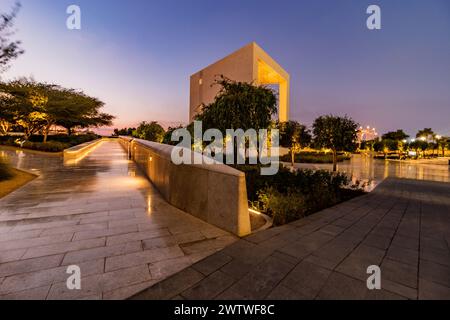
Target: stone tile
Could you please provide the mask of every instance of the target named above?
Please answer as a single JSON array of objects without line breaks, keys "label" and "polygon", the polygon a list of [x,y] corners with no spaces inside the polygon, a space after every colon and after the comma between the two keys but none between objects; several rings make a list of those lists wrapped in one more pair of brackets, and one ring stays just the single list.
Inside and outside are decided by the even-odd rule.
[{"label": "stone tile", "polygon": [[110,257],[106,258],[105,268],[107,272],[123,268],[126,268],[143,264],[147,264],[169,259],[180,257],[184,257],[184,254],[178,246],[172,246],[174,247],[163,248],[141,251],[133,253],[117,256]]},{"label": "stone tile", "polygon": [[21,259],[28,259],[32,258],[69,252],[98,247],[101,247],[105,245],[105,238],[97,238],[95,239],[84,240],[69,242],[61,242],[45,246],[33,247],[27,250],[25,254]]},{"label": "stone tile", "polygon": [[143,251],[142,246],[140,241],[134,241],[111,246],[105,246],[69,252],[65,256],[62,265],[66,265],[75,264],[82,262],[104,258],[123,255],[136,252]]},{"label": "stone tile", "polygon": [[190,257],[186,256],[181,256],[183,257],[174,258],[163,260],[157,262],[151,263],[149,267],[152,278],[155,279],[161,280],[166,278],[188,267],[193,263]]},{"label": "stone tile", "polygon": [[15,240],[0,242],[0,251],[9,251],[17,249],[29,248],[47,245],[63,242],[70,241],[73,235],[71,232],[66,234],[43,237],[28,239]]},{"label": "stone tile", "polygon": [[299,293],[304,297],[310,299],[314,299],[317,295],[323,286],[330,275],[331,271],[311,263],[304,261],[295,267],[283,280],[280,284],[287,288]]},{"label": "stone tile", "polygon": [[146,281],[136,284],[120,288],[111,291],[105,292],[103,293],[102,298],[105,300],[122,300],[127,299],[132,296],[150,287],[155,284],[158,280],[148,280],[150,281]]},{"label": "stone tile", "polygon": [[50,287],[51,286],[43,286],[45,287],[35,288],[19,292],[15,292],[5,295],[0,295],[0,300],[45,300],[49,291]]},{"label": "stone tile", "polygon": [[143,240],[165,236],[169,236],[170,234],[168,230],[166,229],[157,229],[157,230],[138,232],[129,233],[121,235],[111,236],[107,237],[107,245],[109,246],[118,244],[128,242]]},{"label": "stone tile", "polygon": [[339,273],[333,272],[328,279],[323,287],[320,291],[317,297],[319,299],[330,300],[349,300],[347,299],[355,300],[364,299],[368,292],[366,282],[360,281]]},{"label": "stone tile", "polygon": [[389,259],[408,264],[415,266],[417,266],[419,258],[419,254],[418,250],[409,249],[402,247],[404,248],[394,245],[392,245],[388,250],[386,256]]},{"label": "stone tile", "polygon": [[429,247],[425,247],[421,249],[420,258],[422,259],[449,267],[450,267],[450,252],[447,248],[447,250],[436,249]]},{"label": "stone tile", "polygon": [[43,231],[42,232],[41,236],[47,236],[61,234],[72,234],[76,232],[85,231],[89,231],[107,229],[108,226],[107,223],[94,223],[90,224],[82,225],[66,226],[57,228],[53,228],[47,229]]},{"label": "stone tile", "polygon": [[0,251],[0,263],[4,263],[19,260],[24,255],[27,249],[19,249],[15,250],[5,251]]},{"label": "stone tile", "polygon": [[48,297],[51,300],[57,299],[58,300],[67,300],[80,299],[88,297],[121,288],[125,286],[147,282],[151,280],[150,274],[146,266],[138,266],[140,267],[135,267],[123,269],[112,272],[104,273],[90,276],[81,279],[81,290],[68,290],[65,283],[59,283],[52,285]]},{"label": "stone tile", "polygon": [[[28,289],[32,289],[42,287],[67,280],[68,275],[66,272],[68,267],[58,267],[54,268],[15,275],[6,278],[0,286],[0,294],[8,294],[10,293],[24,291]],[[104,259],[93,261],[79,264],[82,277],[85,276],[103,273],[104,267]]]},{"label": "stone tile", "polygon": [[223,266],[231,261],[232,259],[231,257],[221,252],[218,252],[193,265],[192,268],[200,272],[204,275],[207,276],[216,271]]},{"label": "stone tile", "polygon": [[407,264],[402,263],[388,259],[384,259],[381,265],[381,269],[382,279],[386,279],[411,288],[417,289],[418,273],[417,266],[414,266]]},{"label": "stone tile", "polygon": [[182,297],[189,300],[207,300],[212,299],[224,291],[233,284],[235,280],[221,271],[216,271],[192,287],[185,291],[181,293]]},{"label": "stone tile", "polygon": [[20,240],[24,239],[33,238],[39,237],[41,235],[42,231],[41,229],[36,229],[38,230],[32,230],[20,232],[13,232],[0,234],[0,242],[16,240]]},{"label": "stone tile", "polygon": [[269,300],[305,300],[309,299],[308,297],[296,291],[290,289],[281,284],[277,286],[276,285],[275,289],[270,292],[266,299]]},{"label": "stone tile", "polygon": [[73,241],[83,240],[96,238],[100,238],[104,237],[117,235],[129,233],[136,232],[138,231],[138,227],[135,225],[131,225],[127,226],[107,229],[93,230],[85,230],[77,232],[74,234]]},{"label": "stone tile", "polygon": [[256,300],[265,298],[274,288],[292,269],[294,265],[281,260],[276,259],[272,257],[269,257],[256,267],[252,272],[232,286],[232,290],[239,293],[242,296],[248,299],[252,299]]},{"label": "stone tile", "polygon": [[236,237],[229,235],[225,236],[222,236],[218,238],[214,239],[208,239],[201,241],[191,243],[183,244],[179,244],[185,254],[189,255],[197,253],[226,247],[227,245],[231,244],[236,241]]},{"label": "stone tile", "polygon": [[205,277],[200,273],[191,268],[188,268],[172,276],[164,281],[160,282],[153,286],[145,290],[138,294],[134,295],[131,299],[136,300],[164,300],[169,299],[178,295],[182,292],[191,287],[202,280]]},{"label": "stone tile", "polygon": [[416,288],[412,288],[387,279],[383,278],[383,273],[382,271],[382,276],[381,285],[382,289],[411,300],[416,300],[418,296],[418,291]]},{"label": "stone tile", "polygon": [[420,260],[420,264],[419,268],[420,272],[419,275],[421,279],[427,280],[441,285],[450,288],[450,267],[425,260]]},{"label": "stone tile", "polygon": [[434,282],[428,281],[424,279],[419,279],[419,299],[422,300],[450,300],[450,288],[446,286],[444,286]]},{"label": "stone tile", "polygon": [[59,266],[62,260],[63,255],[57,255],[53,256],[50,256],[25,260],[16,261],[7,263],[0,264],[0,277],[4,277],[13,275],[46,269],[50,269]]}]

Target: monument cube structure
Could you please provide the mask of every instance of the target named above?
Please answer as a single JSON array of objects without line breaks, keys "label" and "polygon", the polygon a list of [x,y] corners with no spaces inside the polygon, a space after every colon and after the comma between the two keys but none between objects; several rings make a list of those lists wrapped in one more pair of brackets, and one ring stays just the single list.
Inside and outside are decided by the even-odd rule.
[{"label": "monument cube structure", "polygon": [[219,86],[212,86],[217,76],[223,76],[232,80],[251,83],[252,82],[258,85],[279,85],[279,111],[278,109],[279,120],[284,122],[289,120],[289,93],[290,77],[288,73],[258,45],[254,41],[242,48],[191,76],[190,81],[190,120],[193,121],[194,117],[202,111],[202,106],[213,102],[219,90]]}]

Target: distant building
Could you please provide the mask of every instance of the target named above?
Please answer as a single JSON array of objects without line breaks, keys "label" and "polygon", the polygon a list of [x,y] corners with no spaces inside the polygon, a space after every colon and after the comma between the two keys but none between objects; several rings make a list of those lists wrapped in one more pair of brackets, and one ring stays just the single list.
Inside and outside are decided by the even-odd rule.
[{"label": "distant building", "polygon": [[278,114],[280,122],[289,120],[289,93],[290,77],[288,73],[260,47],[254,42],[253,42],[198,72],[192,75],[190,79],[190,120],[192,121],[196,115],[202,111],[202,105],[212,103],[219,89],[218,86],[211,86],[216,78],[221,75],[232,80],[251,83],[269,85],[279,85],[279,109]]}]

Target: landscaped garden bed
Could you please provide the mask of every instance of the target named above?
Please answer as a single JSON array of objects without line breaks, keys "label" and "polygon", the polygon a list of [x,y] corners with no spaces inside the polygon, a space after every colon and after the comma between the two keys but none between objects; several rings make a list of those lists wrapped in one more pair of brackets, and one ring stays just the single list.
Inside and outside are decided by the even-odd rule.
[{"label": "landscaped garden bed", "polygon": [[39,151],[48,152],[61,152],[71,147],[84,143],[95,140],[99,138],[99,136],[95,134],[86,134],[82,135],[58,135],[48,136],[47,142],[42,142],[44,137],[39,135],[31,136],[27,142],[20,143],[20,137],[14,136],[0,136],[0,145],[10,146]]},{"label": "landscaped garden bed", "polygon": [[272,217],[275,225],[282,225],[299,219],[352,198],[365,194],[364,190],[360,186],[352,184],[351,180],[343,173],[334,173],[324,170],[302,170],[292,171],[282,166],[276,175],[270,176],[261,176],[259,166],[246,166],[236,166],[237,169],[245,172],[248,198],[253,208]]},{"label": "landscaped garden bed", "polygon": [[[297,163],[322,163],[320,164],[327,163],[333,163],[333,156],[331,153],[319,152],[302,152],[295,154],[295,158],[294,162]],[[350,156],[345,154],[341,154],[337,156],[337,162],[342,162],[346,160],[350,160]],[[279,159],[283,162],[291,162],[291,154],[286,154]]]},{"label": "landscaped garden bed", "polygon": [[0,198],[1,198],[24,185],[35,178],[37,177],[30,173],[10,167],[4,160],[0,158]]}]

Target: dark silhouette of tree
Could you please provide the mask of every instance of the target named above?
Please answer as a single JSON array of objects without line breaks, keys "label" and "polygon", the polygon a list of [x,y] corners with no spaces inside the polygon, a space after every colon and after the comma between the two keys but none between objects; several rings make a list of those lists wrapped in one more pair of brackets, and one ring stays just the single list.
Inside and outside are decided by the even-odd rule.
[{"label": "dark silhouette of tree", "polygon": [[13,25],[17,15],[21,7],[20,3],[18,1],[12,9],[10,13],[6,13],[0,14],[0,74],[5,71],[6,71],[8,67],[11,60],[15,59],[19,56],[25,52],[21,47],[21,41],[13,40],[9,39],[14,35]]},{"label": "dark silhouette of tree", "polygon": [[280,146],[288,148],[291,155],[291,163],[294,167],[295,159],[295,154],[299,152],[301,148],[307,147],[311,143],[312,137],[310,131],[303,125],[296,121],[288,121],[286,122],[282,122],[277,124],[277,126],[280,131]]},{"label": "dark silhouette of tree", "polygon": [[344,151],[354,151],[356,147],[357,132],[358,124],[348,117],[341,117],[329,115],[319,117],[315,120],[313,125],[314,143],[319,147],[332,149],[333,155],[333,172],[337,171],[337,152]]}]

